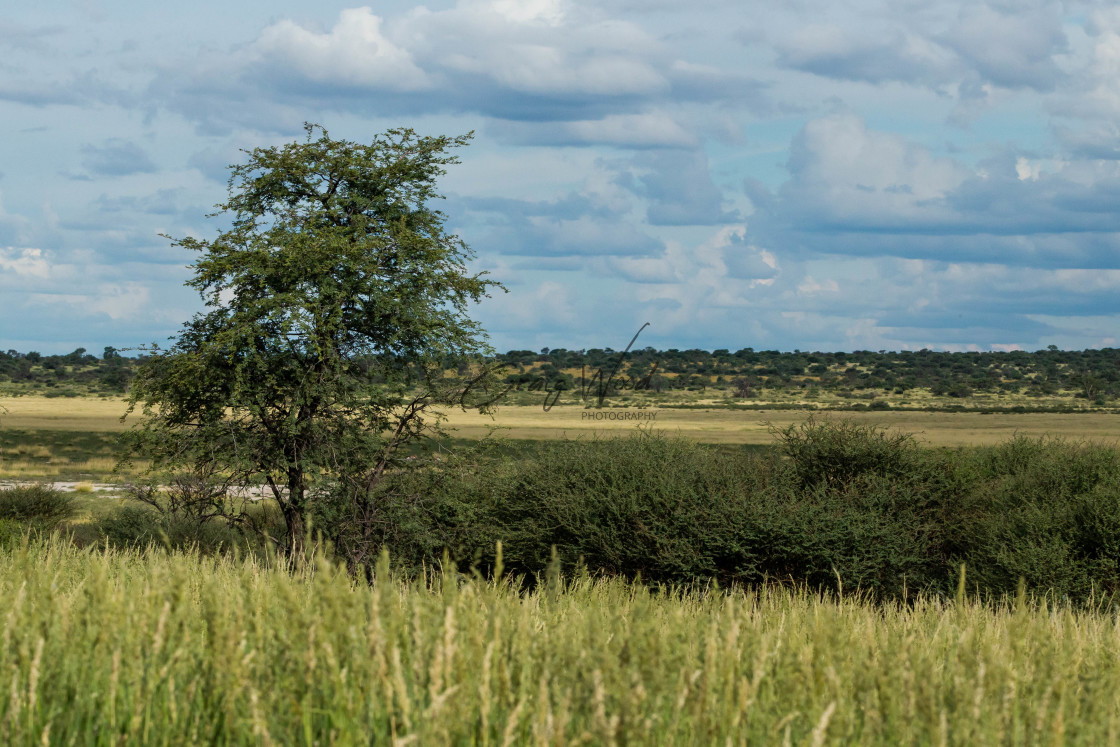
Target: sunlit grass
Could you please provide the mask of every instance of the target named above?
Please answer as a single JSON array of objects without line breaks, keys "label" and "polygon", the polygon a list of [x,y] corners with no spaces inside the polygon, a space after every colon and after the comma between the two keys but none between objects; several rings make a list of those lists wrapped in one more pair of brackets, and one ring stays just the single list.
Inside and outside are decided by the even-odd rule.
[{"label": "sunlit grass", "polygon": [[851,597],[838,601],[795,590],[658,592],[622,581],[580,578],[520,593],[509,585],[464,578],[411,582],[391,577],[383,564],[371,589],[325,563],[293,574],[263,563],[160,553],[84,552],[56,541],[0,550],[0,665],[7,693],[0,700],[0,738],[4,743],[457,744],[878,744],[1115,743],[1120,727],[1120,626],[1113,611],[1092,612],[1022,599],[1002,605],[924,599],[911,607],[873,606]]},{"label": "sunlit grass", "polygon": [[95,478],[99,481],[125,481],[129,478],[138,474],[144,465],[138,463],[126,472],[121,473],[113,472],[118,463],[114,457],[97,457],[86,459],[70,460],[63,457],[53,457],[48,461],[9,458],[5,456],[0,458],[0,479],[11,480],[37,480]]}]

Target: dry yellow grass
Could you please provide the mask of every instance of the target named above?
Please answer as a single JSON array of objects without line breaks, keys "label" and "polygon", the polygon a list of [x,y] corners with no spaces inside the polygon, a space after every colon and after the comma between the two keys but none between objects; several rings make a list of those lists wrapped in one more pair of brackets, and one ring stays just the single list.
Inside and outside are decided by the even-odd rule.
[{"label": "dry yellow grass", "polygon": [[[453,435],[468,438],[482,437],[493,426],[500,426],[505,437],[519,439],[547,439],[600,436],[631,432],[639,425],[707,443],[767,444],[773,441],[769,426],[783,427],[804,421],[809,415],[804,411],[774,410],[745,411],[741,410],[650,409],[643,411],[657,414],[648,420],[590,420],[582,407],[557,407],[546,413],[541,407],[500,407],[493,418],[475,413],[448,412],[447,426]],[[913,433],[920,442],[933,446],[988,445],[1003,442],[1017,434],[1031,437],[1048,436],[1112,443],[1120,441],[1120,415],[1101,413],[1051,414],[997,414],[888,411],[872,413],[845,412],[831,414],[837,418],[848,418],[860,424],[871,424]],[[620,408],[603,412],[635,414],[642,411],[630,408]]]},{"label": "dry yellow grass", "polygon": [[122,424],[119,419],[127,409],[124,399],[74,398],[53,398],[24,396],[0,398],[0,427],[29,430],[104,431],[122,431],[131,426],[132,420]]},{"label": "dry yellow grass", "polygon": [[[27,480],[36,480],[73,475],[105,476],[111,474],[117,465],[117,459],[108,457],[97,457],[89,459],[71,461],[67,460],[53,460],[49,463],[0,457],[0,479]],[[127,474],[139,473],[147,462],[136,464]]]},{"label": "dry yellow grass", "polygon": [[[807,411],[706,409],[608,408],[597,412],[616,418],[646,413],[654,416],[647,419],[631,420],[591,419],[595,410],[559,405],[546,412],[539,406],[501,406],[494,417],[456,411],[449,412],[447,424],[453,435],[471,439],[484,436],[493,425],[505,429],[501,432],[509,438],[542,440],[628,433],[640,425],[708,443],[766,444],[772,442],[769,425],[780,427],[802,422],[808,415]],[[981,445],[1000,443],[1017,434],[1034,437],[1045,435],[1113,443],[1120,441],[1120,415],[1107,413],[1039,414],[996,414],[887,411],[834,413],[832,417],[849,418],[860,424],[874,424],[913,433],[921,442],[936,446]],[[0,399],[7,413],[0,418],[0,427],[25,430],[122,431],[136,421],[119,422],[125,410],[125,401],[84,398],[21,397]]]}]

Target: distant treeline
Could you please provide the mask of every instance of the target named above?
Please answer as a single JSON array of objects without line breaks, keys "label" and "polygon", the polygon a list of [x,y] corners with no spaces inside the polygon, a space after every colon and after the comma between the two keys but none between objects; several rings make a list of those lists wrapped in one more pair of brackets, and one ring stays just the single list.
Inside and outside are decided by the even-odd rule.
[{"label": "distant treeline", "polygon": [[76,394],[82,391],[89,392],[124,393],[142,359],[122,356],[114,347],[106,346],[100,358],[87,353],[86,348],[79,348],[72,352],[62,355],[43,355],[37,352],[22,353],[12,350],[0,353],[0,383],[11,382],[49,390],[60,395]]},{"label": "distant treeline", "polygon": [[[850,393],[904,394],[909,390],[927,390],[937,397],[964,398],[976,393],[1005,393],[1041,397],[1070,393],[1098,404],[1120,394],[1120,349],[1109,348],[1067,352],[1052,346],[1040,351],[980,352],[890,351],[815,352],[764,350],[656,350],[649,347],[624,353],[608,348],[580,349],[512,350],[490,359],[509,367],[508,383],[529,386],[536,383],[565,389],[592,386],[613,376],[612,387],[656,391],[724,389],[729,397],[751,398],[761,390]],[[85,391],[125,392],[143,357],[124,357],[114,347],[106,347],[100,357],[89,354],[83,347],[64,355],[43,355],[37,352],[0,351],[0,384],[9,382],[66,393]],[[446,361],[448,369],[464,368],[466,361]]]},{"label": "distant treeline", "polygon": [[1120,349],[1107,348],[1065,352],[1052,346],[1045,350],[998,352],[937,352],[925,349],[917,351],[785,352],[747,348],[733,352],[726,350],[658,350],[646,348],[623,354],[608,348],[584,350],[553,349],[510,351],[496,358],[517,371],[509,379],[516,382],[541,376],[575,387],[601,369],[607,376],[616,368],[631,381],[641,381],[652,390],[722,388],[740,397],[751,397],[756,389],[816,389],[834,391],[877,390],[902,394],[911,389],[927,389],[936,396],[965,397],[978,392],[1004,392],[1046,397],[1070,390],[1094,402],[1120,393]]}]

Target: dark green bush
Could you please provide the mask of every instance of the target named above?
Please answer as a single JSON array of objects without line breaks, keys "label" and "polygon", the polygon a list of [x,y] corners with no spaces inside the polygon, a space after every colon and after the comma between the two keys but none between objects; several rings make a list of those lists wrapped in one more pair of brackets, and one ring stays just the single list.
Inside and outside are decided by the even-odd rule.
[{"label": "dark green bush", "polygon": [[0,520],[10,520],[46,529],[52,529],[65,520],[72,517],[74,513],[73,497],[56,489],[51,485],[37,484],[14,487],[0,490]]},{"label": "dark green bush", "polygon": [[784,429],[772,429],[781,450],[790,459],[802,487],[810,487],[823,483],[830,486],[841,485],[865,474],[870,474],[889,477],[902,475],[910,469],[917,455],[918,448],[911,435],[858,424],[848,421],[819,420],[812,416],[803,423],[791,425]]},{"label": "dark green bush", "polygon": [[446,551],[461,564],[485,563],[500,536],[495,530],[491,509],[522,461],[499,456],[486,445],[445,455],[441,460],[429,459],[391,472],[370,492],[363,486],[337,484],[318,498],[312,517],[313,532],[330,543],[343,561],[353,568],[369,567],[376,562],[382,548],[390,549],[395,567],[404,572],[416,572],[439,563]]},{"label": "dark green bush", "polygon": [[994,449],[922,450],[909,437],[843,422],[812,421],[780,434],[780,450],[752,455],[723,452],[683,440],[655,436],[543,444],[530,458],[473,462],[468,474],[455,464],[400,475],[378,500],[381,513],[376,542],[411,567],[437,562],[446,547],[459,562],[480,561],[484,570],[492,557],[494,540],[503,540],[506,568],[532,577],[548,568],[554,547],[564,568],[581,562],[593,571],[674,583],[792,581],[823,589],[857,589],[877,599],[894,598],[918,591],[953,595],[961,562],[968,567],[969,590],[995,595],[1014,593],[1022,577],[1031,589],[1085,600],[1091,594],[1120,591],[1120,466],[1114,449],[1019,438]]},{"label": "dark green bush", "polygon": [[1120,460],[1115,448],[1050,439],[1016,438],[995,448],[981,450],[974,458],[977,477],[964,499],[969,520],[958,524],[957,560],[967,564],[971,581],[978,588],[994,595],[1013,593],[1022,577],[1030,588],[1082,600],[1092,594],[1120,592]]},{"label": "dark green bush", "polygon": [[736,461],[692,442],[651,436],[595,441],[566,441],[547,445],[531,460],[525,461],[497,495],[493,505],[494,522],[504,544],[506,566],[534,574],[546,568],[554,545],[562,562],[570,567],[580,559],[591,569],[657,580],[676,581],[756,575],[759,560],[755,549],[744,537],[745,504],[774,478],[770,468],[754,460]]},{"label": "dark green bush", "polygon": [[[1020,437],[994,448],[943,450],[917,447],[910,437],[844,422],[812,421],[779,432],[777,448],[767,451],[718,449],[675,438],[644,434],[628,438],[547,442],[516,450],[465,450],[442,460],[422,459],[394,471],[370,492],[339,483],[318,496],[311,527],[357,572],[373,564],[384,547],[401,570],[412,572],[439,564],[446,551],[462,567],[474,564],[483,573],[493,572],[495,542],[503,541],[505,568],[533,582],[550,567],[553,551],[568,572],[582,562],[587,570],[674,584],[796,582],[823,590],[858,590],[874,599],[897,599],[917,591],[954,595],[961,563],[967,567],[968,590],[995,597],[1015,593],[1022,578],[1032,591],[1082,601],[1120,592],[1120,452],[1110,447]],[[253,525],[241,531],[214,520],[200,523],[137,505],[119,509],[96,525],[102,536],[117,546],[197,546],[205,552],[262,547],[260,537],[282,533],[285,526],[274,505],[262,501],[244,517]]]},{"label": "dark green bush", "polygon": [[581,561],[591,570],[672,583],[705,582],[749,584],[766,580],[804,582],[832,590],[842,585],[881,597],[901,594],[904,583],[914,590],[937,582],[927,563],[936,542],[923,501],[916,500],[912,483],[866,472],[842,482],[823,481],[805,488],[796,465],[771,455],[751,456],[728,454],[681,439],[645,436],[624,439],[560,442],[544,448],[532,461],[525,462],[492,506],[498,535],[504,542],[506,567],[539,575],[549,563],[553,546],[565,567]]},{"label": "dark green bush", "polygon": [[245,549],[248,545],[244,534],[236,529],[218,521],[199,522],[187,517],[164,514],[147,506],[125,505],[116,509],[97,523],[97,529],[101,537],[115,547],[140,548],[152,545],[173,549],[195,547],[205,555],[235,548]]}]

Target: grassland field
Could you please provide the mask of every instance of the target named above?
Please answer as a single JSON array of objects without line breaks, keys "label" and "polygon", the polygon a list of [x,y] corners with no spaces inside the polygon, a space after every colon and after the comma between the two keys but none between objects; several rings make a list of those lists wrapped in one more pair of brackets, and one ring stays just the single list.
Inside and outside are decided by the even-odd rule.
[{"label": "grassland field", "polygon": [[[445,429],[452,442],[472,441],[492,434],[513,441],[543,441],[570,438],[593,438],[627,434],[640,427],[700,442],[725,446],[765,446],[774,442],[771,430],[802,422],[811,414],[803,410],[731,409],[724,407],[605,407],[599,410],[575,405],[558,405],[547,411],[539,405],[501,405],[492,416],[454,410],[446,413]],[[112,398],[51,398],[38,396],[0,397],[0,479],[114,480],[116,436],[136,422],[136,414],[121,422],[127,406],[124,400]],[[817,417],[845,418],[862,425],[874,425],[913,434],[920,444],[936,447],[995,445],[1016,435],[1059,438],[1113,444],[1120,442],[1120,414],[1106,412],[1038,413],[935,412],[914,410],[818,413]]]},{"label": "grassland field", "polygon": [[451,573],[410,581],[395,578],[383,562],[373,584],[355,586],[342,570],[319,563],[293,573],[257,559],[201,558],[191,553],[85,551],[53,538],[0,549],[0,596],[9,601],[0,620],[0,664],[7,692],[0,702],[0,737],[4,744],[457,745],[683,745],[1116,744],[1120,736],[1120,625],[1111,611],[1080,611],[1026,596],[994,607],[960,596],[955,601],[917,600],[913,605],[876,607],[851,596],[837,600],[794,589],[660,591],[610,578],[561,578],[532,591]]},{"label": "grassland field", "polygon": [[[532,589],[444,568],[421,579],[395,576],[383,560],[371,585],[359,584],[326,559],[293,571],[274,559],[76,546],[64,538],[25,535],[0,547],[0,667],[11,687],[0,701],[0,742],[7,744],[459,744],[470,745],[953,744],[1120,744],[1120,618],[1111,604],[1073,606],[1057,596],[1034,591],[995,601],[970,598],[963,583],[956,597],[919,597],[908,604],[875,604],[856,593],[833,595],[790,586],[724,591],[712,588],[661,589],[606,576],[550,577]],[[521,444],[622,435],[642,426],[726,449],[762,449],[775,441],[771,430],[806,420],[806,411],[556,406],[502,406],[493,416],[448,412],[447,429],[455,443],[495,434]],[[120,399],[22,397],[0,400],[0,480],[125,480],[112,472],[116,436],[128,426]],[[1021,435],[1114,444],[1120,441],[1120,415],[1099,412],[1010,414],[887,411],[835,413],[833,417],[905,431],[929,447],[990,445]],[[123,499],[87,492],[75,498],[81,522],[109,514]]]}]

